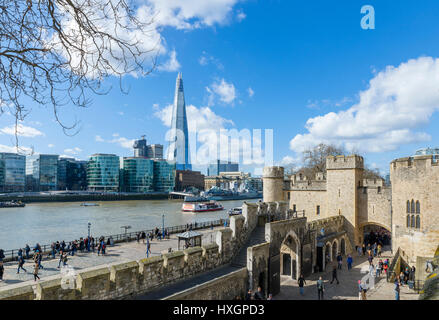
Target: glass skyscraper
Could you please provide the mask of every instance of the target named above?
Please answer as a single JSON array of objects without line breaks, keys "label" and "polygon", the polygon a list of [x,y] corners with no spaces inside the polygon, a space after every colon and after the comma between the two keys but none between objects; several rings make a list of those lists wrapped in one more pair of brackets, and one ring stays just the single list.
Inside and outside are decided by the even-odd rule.
[{"label": "glass skyscraper", "polygon": [[119,157],[113,154],[93,154],[90,158],[87,164],[87,177],[88,189],[92,191],[110,191],[117,192],[119,189],[119,174],[120,166]]},{"label": "glass skyscraper", "polygon": [[192,170],[192,167],[190,163],[189,144],[188,127],[184,93],[182,76],[179,72],[176,82],[174,101],[171,124],[171,137],[169,144],[167,158],[168,161],[176,161],[176,170]]},{"label": "glass skyscraper", "polygon": [[33,178],[36,184],[36,191],[53,191],[57,190],[58,184],[58,160],[59,156],[57,155],[39,154],[33,162]]},{"label": "glass skyscraper", "polygon": [[139,193],[150,192],[154,191],[154,161],[143,157],[128,157],[123,159],[123,171],[124,181],[123,185],[126,192],[134,192]]},{"label": "glass skyscraper", "polygon": [[163,160],[154,160],[154,187],[155,191],[162,192],[172,192],[174,188],[175,184],[175,174],[176,166],[175,162]]},{"label": "glass skyscraper", "polygon": [[25,188],[25,174],[26,160],[25,156],[13,153],[0,153],[0,192],[23,192]]}]

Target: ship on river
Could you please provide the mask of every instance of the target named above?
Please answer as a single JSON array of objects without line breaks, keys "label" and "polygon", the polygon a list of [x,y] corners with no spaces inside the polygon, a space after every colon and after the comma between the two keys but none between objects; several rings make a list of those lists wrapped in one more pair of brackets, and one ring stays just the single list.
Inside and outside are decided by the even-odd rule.
[{"label": "ship on river", "polygon": [[11,201],[0,202],[0,208],[8,208],[21,207],[25,207],[25,203],[18,201],[13,200]]},{"label": "ship on river", "polygon": [[199,202],[212,201],[210,200],[217,201],[238,200],[255,199],[259,199],[263,197],[262,191],[261,193],[248,187],[244,187],[237,191],[223,189],[216,186],[211,187],[208,191],[202,192],[198,195],[189,196],[185,196],[184,201],[187,202]]}]

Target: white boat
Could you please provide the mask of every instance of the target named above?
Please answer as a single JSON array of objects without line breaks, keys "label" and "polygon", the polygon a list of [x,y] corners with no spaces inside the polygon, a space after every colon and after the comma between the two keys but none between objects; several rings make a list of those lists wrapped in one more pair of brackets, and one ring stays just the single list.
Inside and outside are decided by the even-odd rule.
[{"label": "white boat", "polygon": [[193,203],[186,203],[188,202],[183,203],[182,207],[182,211],[187,212],[200,212],[215,211],[219,211],[224,210],[224,208],[220,203],[213,201],[209,201],[211,202],[207,202],[199,203],[201,202]]},{"label": "white boat", "polygon": [[82,203],[81,206],[99,206],[99,204],[95,203]]}]

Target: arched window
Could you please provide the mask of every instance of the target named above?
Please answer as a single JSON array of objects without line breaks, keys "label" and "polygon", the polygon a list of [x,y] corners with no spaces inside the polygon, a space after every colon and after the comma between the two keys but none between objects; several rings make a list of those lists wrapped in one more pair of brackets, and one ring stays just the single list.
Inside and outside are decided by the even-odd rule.
[{"label": "arched window", "polygon": [[411,215],[411,228],[415,228],[415,216],[413,215]]},{"label": "arched window", "polygon": [[420,215],[417,215],[416,218],[416,229],[420,229]]},{"label": "arched window", "polygon": [[410,213],[410,202],[411,201],[407,200],[407,213]]},{"label": "arched window", "polygon": [[420,202],[418,201],[416,201],[416,214],[420,214]]},{"label": "arched window", "polygon": [[407,214],[407,228],[411,227],[410,226],[410,214]]},{"label": "arched window", "polygon": [[415,204],[413,198],[411,201],[411,211],[409,212],[414,213],[415,213]]}]

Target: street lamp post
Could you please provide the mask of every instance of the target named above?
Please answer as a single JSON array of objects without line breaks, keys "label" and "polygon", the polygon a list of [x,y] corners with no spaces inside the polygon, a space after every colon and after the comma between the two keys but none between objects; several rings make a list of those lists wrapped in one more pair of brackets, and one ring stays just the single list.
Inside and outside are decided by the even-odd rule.
[{"label": "street lamp post", "polygon": [[128,243],[127,233],[127,229],[130,229],[132,227],[130,226],[121,226],[123,227],[120,227],[125,229],[125,238]]},{"label": "street lamp post", "polygon": [[162,218],[162,237],[164,240],[164,234],[165,236],[164,229],[164,220],[165,216],[163,213]]}]

